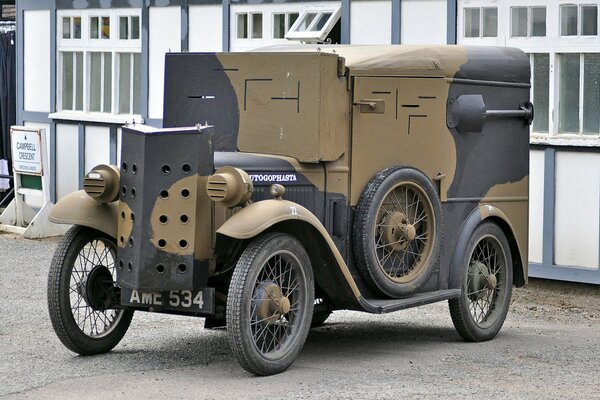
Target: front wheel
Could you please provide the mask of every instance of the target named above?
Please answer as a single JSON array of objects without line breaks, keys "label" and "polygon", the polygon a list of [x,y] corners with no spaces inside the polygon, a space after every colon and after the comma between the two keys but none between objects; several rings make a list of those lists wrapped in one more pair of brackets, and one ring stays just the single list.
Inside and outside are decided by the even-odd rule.
[{"label": "front wheel", "polygon": [[48,282],[48,307],[51,321],[54,329],[61,342],[70,350],[81,355],[90,355],[108,352],[117,345],[127,331],[134,311],[108,308],[112,300],[111,295],[114,291],[116,279],[116,245],[114,239],[97,230],[76,225],[65,234],[56,251],[50,268]]},{"label": "front wheel", "polygon": [[457,331],[464,340],[474,342],[485,341],[494,338],[501,328],[508,312],[512,290],[513,276],[513,267],[509,244],[503,232],[498,225],[492,222],[484,222],[475,229],[469,240],[463,266],[462,287],[462,292],[459,298],[449,300],[449,308],[453,323]]},{"label": "front wheel", "polygon": [[270,233],[258,237],[245,249],[236,265],[229,288],[226,316],[229,341],[233,352],[240,364],[248,371],[257,375],[270,375],[282,372],[289,367],[301,351],[310,328],[314,302],[314,279],[309,257],[300,242],[290,235],[279,233]]}]

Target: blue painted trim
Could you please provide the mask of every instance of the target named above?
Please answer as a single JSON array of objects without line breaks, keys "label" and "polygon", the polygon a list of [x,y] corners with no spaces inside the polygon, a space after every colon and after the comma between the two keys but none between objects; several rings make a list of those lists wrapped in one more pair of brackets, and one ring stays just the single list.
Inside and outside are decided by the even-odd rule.
[{"label": "blue painted trim", "polygon": [[52,121],[51,120],[48,116],[49,114],[45,112],[37,112],[21,110],[21,117],[23,121],[32,122],[45,123],[49,123]]},{"label": "blue painted trim", "polygon": [[85,9],[98,8],[102,9],[117,8],[141,8],[142,6],[143,0],[112,0],[108,1],[104,0],[87,0],[83,1],[77,0],[57,0],[52,2],[56,4],[56,8],[61,9]]},{"label": "blue painted trim", "polygon": [[391,17],[391,44],[401,44],[401,18],[402,0],[392,0]]},{"label": "blue painted trim", "polygon": [[163,126],[163,119],[145,119],[144,122],[145,125],[147,125],[158,128],[162,128]]},{"label": "blue painted trim", "polygon": [[447,0],[447,44],[457,44],[457,0]]},{"label": "blue painted trim", "polygon": [[222,5],[222,51],[227,52],[230,50],[230,0],[223,0]]},{"label": "blue painted trim", "polygon": [[117,129],[115,125],[111,125],[109,128],[109,160],[110,164],[115,165],[117,164]]},{"label": "blue painted trim", "polygon": [[57,182],[57,178],[56,171],[57,173],[56,146],[56,123],[52,121],[50,123],[50,141],[49,146],[50,158],[49,162],[50,176],[50,196],[51,202],[55,203],[57,199],[57,194],[56,190]]},{"label": "blue painted trim", "polygon": [[17,10],[25,11],[42,10],[49,10],[49,6],[48,2],[39,1],[33,0],[17,0],[16,2]]},{"label": "blue painted trim", "polygon": [[23,125],[24,93],[24,49],[23,45],[24,31],[24,7],[29,2],[21,0],[16,2],[16,28],[17,32],[16,47],[16,121],[17,125]]},{"label": "blue painted trim", "polygon": [[79,190],[83,189],[83,180],[85,173],[85,126],[83,123],[79,123],[78,126],[78,178]]},{"label": "blue painted trim", "polygon": [[180,21],[181,29],[181,52],[185,52],[189,51],[189,6],[187,0],[181,0],[181,23]]},{"label": "blue painted trim", "polygon": [[543,217],[543,238],[542,259],[542,263],[546,265],[554,265],[554,237],[555,215],[555,150],[552,148],[547,148],[544,152],[544,183],[543,202],[544,206]]},{"label": "blue painted trim", "polygon": [[141,74],[141,114],[144,119],[148,118],[149,104],[149,28],[149,7],[144,4],[141,14],[142,33],[141,40]]},{"label": "blue painted trim", "polygon": [[222,0],[187,0],[188,5],[220,5],[222,4]]},{"label": "blue painted trim", "polygon": [[351,30],[350,22],[351,16],[351,11],[350,0],[342,0],[341,3],[341,44],[350,44]]},{"label": "blue painted trim", "polygon": [[596,284],[600,284],[600,270],[596,269],[592,269],[553,265],[530,263],[529,266],[529,277],[549,279],[573,282]]},{"label": "blue painted trim", "polygon": [[56,14],[56,2],[52,1],[50,11],[50,71],[50,111],[55,113],[56,109],[56,95],[57,73],[56,69],[57,59],[57,42],[56,35],[57,37]]}]

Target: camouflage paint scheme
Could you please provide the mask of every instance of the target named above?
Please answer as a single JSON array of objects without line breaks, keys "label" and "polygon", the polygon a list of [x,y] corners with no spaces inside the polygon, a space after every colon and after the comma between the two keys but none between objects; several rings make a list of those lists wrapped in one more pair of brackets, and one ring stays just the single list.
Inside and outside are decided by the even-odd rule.
[{"label": "camouflage paint scheme", "polygon": [[[332,301],[334,308],[350,308],[376,312],[385,312],[453,297],[460,286],[460,261],[471,233],[482,220],[491,218],[502,227],[512,248],[515,284],[522,287],[527,278],[529,128],[522,118],[485,118],[480,130],[471,131],[453,127],[450,105],[461,96],[479,95],[488,110],[516,110],[529,99],[530,77],[528,57],[519,50],[507,48],[447,46],[281,46],[254,53],[167,54],[166,63],[164,126],[168,128],[207,124],[215,127],[208,154],[212,171],[226,165],[243,169],[251,176],[255,187],[252,206],[230,210],[200,197],[207,174],[198,174],[198,202],[210,206],[189,212],[194,230],[186,234],[203,238],[184,250],[176,246],[157,248],[156,235],[150,241],[163,258],[190,256],[194,258],[194,271],[203,269],[202,280],[154,281],[147,290],[219,286],[219,278],[233,267],[235,244],[269,230],[287,231],[299,237],[311,256],[318,290]],[[431,180],[438,191],[443,220],[442,249],[435,272],[413,299],[396,300],[391,308],[370,289],[354,266],[351,239],[353,211],[368,180],[383,168],[402,164],[419,169]],[[180,201],[162,201],[155,195],[145,201],[154,205],[148,221],[139,221],[142,231],[171,235],[157,219],[162,210],[180,210]],[[124,220],[119,222],[118,243],[123,249],[135,228]],[[269,200],[269,186],[275,182],[286,186],[285,200]],[[59,217],[62,201],[54,208],[53,221],[66,221],[69,217]],[[128,199],[122,197],[118,211],[133,208]],[[143,288],[132,281],[118,282],[132,288]],[[295,202],[295,214],[288,211]]]}]

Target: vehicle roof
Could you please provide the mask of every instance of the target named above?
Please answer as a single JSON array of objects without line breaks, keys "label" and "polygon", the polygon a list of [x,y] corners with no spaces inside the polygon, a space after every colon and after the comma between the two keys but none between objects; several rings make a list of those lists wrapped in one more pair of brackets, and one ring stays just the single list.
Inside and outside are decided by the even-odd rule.
[{"label": "vehicle roof", "polygon": [[529,84],[530,74],[529,59],[527,55],[518,49],[506,47],[482,46],[436,45],[358,45],[288,44],[258,48],[255,52],[295,52],[336,54],[344,58],[351,75],[400,75],[409,74],[455,78],[509,82]]}]

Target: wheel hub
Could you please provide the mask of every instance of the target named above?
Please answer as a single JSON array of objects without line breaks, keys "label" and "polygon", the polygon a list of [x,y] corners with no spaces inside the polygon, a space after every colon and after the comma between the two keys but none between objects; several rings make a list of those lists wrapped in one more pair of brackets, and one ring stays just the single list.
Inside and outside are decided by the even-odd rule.
[{"label": "wheel hub", "polygon": [[108,268],[102,265],[98,265],[92,269],[85,279],[80,288],[81,294],[88,305],[95,310],[100,310],[108,308],[111,303],[111,296],[113,291],[114,285],[112,274]]},{"label": "wheel hub", "polygon": [[490,273],[488,266],[479,261],[472,261],[469,276],[470,278],[468,287],[468,291],[472,300],[476,300],[485,297],[487,294],[484,289],[493,290],[497,285],[497,278],[494,274]]},{"label": "wheel hub", "polygon": [[416,236],[416,229],[414,225],[408,223],[406,216],[402,212],[394,211],[386,216],[384,220],[384,227],[382,231],[382,237],[387,249],[387,250],[397,252],[405,250],[408,246],[410,242],[414,240]]},{"label": "wheel hub", "polygon": [[291,307],[289,298],[283,295],[281,287],[273,282],[263,282],[258,289],[257,298],[259,305],[257,309],[257,313],[258,319],[268,324],[273,323],[279,319],[282,315],[286,315],[290,310]]}]

